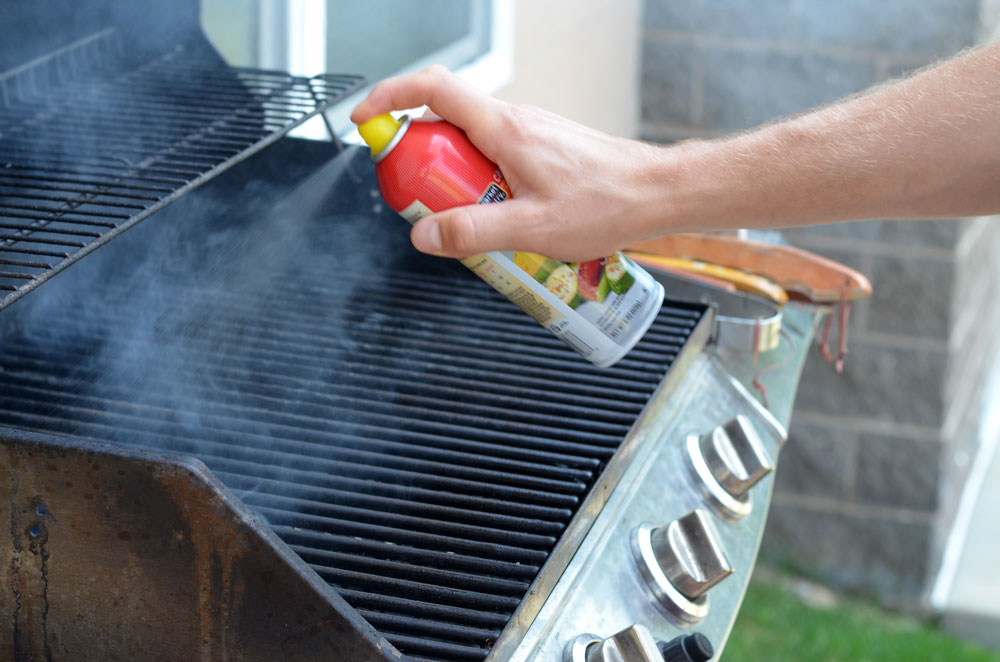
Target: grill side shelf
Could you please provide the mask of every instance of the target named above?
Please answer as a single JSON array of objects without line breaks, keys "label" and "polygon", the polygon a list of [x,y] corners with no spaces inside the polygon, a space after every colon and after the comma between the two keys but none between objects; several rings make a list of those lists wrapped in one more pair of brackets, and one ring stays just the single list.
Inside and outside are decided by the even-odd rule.
[{"label": "grill side shelf", "polygon": [[117,30],[110,28],[0,75],[0,309],[4,308],[62,270],[183,195],[270,144],[306,120],[360,88],[363,78],[347,75],[320,75],[306,79],[275,71],[233,68],[181,46],[138,65],[123,54]]}]

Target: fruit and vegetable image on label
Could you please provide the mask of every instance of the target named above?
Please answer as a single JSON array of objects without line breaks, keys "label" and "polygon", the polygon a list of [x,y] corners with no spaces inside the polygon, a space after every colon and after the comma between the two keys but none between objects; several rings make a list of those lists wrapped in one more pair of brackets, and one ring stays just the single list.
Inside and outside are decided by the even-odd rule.
[{"label": "fruit and vegetable image on label", "polygon": [[572,264],[577,274],[578,284],[580,292],[583,297],[592,301],[603,302],[611,288],[605,268],[609,258],[601,258],[585,262]]},{"label": "fruit and vegetable image on label", "polygon": [[628,258],[620,253],[617,253],[609,258],[605,270],[611,289],[617,294],[625,294],[631,287],[636,280],[626,265],[626,262],[634,267],[634,263]]},{"label": "fruit and vegetable image on label", "polygon": [[618,252],[608,257],[581,262],[565,263],[536,253],[515,251],[501,253],[563,303],[617,344],[626,344],[629,340],[628,331],[634,319],[646,313],[653,288],[636,286],[639,268],[626,256]]},{"label": "fruit and vegetable image on label", "polygon": [[566,264],[562,264],[555,268],[544,283],[547,289],[572,309],[576,309],[583,300],[579,292],[577,280],[577,275],[570,266]]}]

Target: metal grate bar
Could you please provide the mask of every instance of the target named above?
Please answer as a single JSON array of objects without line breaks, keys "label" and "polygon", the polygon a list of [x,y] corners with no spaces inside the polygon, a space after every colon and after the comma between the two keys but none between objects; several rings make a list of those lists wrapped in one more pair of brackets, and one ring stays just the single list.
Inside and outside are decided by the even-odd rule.
[{"label": "metal grate bar", "polygon": [[379,523],[395,527],[406,527],[432,523],[435,529],[441,533],[465,538],[471,540],[496,543],[531,548],[545,548],[551,546],[555,541],[553,537],[471,525],[444,521],[393,512],[374,514],[371,510],[332,503],[325,503],[292,497],[269,495],[263,496],[251,493],[247,495],[245,501],[263,508],[282,509],[286,512],[307,514],[314,517],[346,518],[356,521],[364,520],[373,523]]},{"label": "metal grate bar", "polygon": [[101,236],[96,232],[72,229],[61,229],[53,227],[50,225],[43,229],[37,229],[30,225],[17,224],[13,223],[0,223],[0,228],[19,231],[24,230],[32,231],[40,234],[47,233],[85,237],[96,237]]},{"label": "metal grate bar", "polygon": [[[599,461],[592,458],[550,452],[530,447],[516,448],[470,439],[464,439],[359,423],[353,423],[350,435],[328,429],[313,433],[305,429],[299,429],[293,433],[296,439],[326,441],[334,440],[348,448],[360,444],[370,448],[379,447],[409,456],[436,456],[438,451],[453,453],[456,458],[475,458],[474,464],[499,468],[506,466],[528,474],[581,479],[583,475],[580,470],[572,467],[588,467],[588,473],[599,466]],[[62,388],[70,388],[83,377],[74,371],[68,378],[62,374],[60,379],[54,376],[61,373],[60,367],[48,362],[52,359],[74,362],[81,354],[76,352],[51,356],[43,360],[24,360],[18,347],[10,347],[7,358],[8,373],[14,379],[17,370],[29,373],[45,371],[49,376],[42,387],[62,384]],[[275,435],[279,431],[273,428],[270,434]],[[93,400],[98,407],[102,401]],[[29,381],[26,386],[38,385]],[[262,372],[261,377],[266,378],[267,374]]]},{"label": "metal grate bar", "polygon": [[0,258],[0,264],[4,264],[14,266],[21,266],[31,268],[43,268],[48,267],[46,263],[28,261],[5,258]]},{"label": "metal grate bar", "polygon": [[[213,375],[217,388],[216,395],[223,397],[228,393],[256,392],[263,404],[273,397],[286,397],[293,393],[298,394],[301,402],[328,409],[332,407],[350,412],[355,411],[363,404],[372,412],[407,411],[411,408],[442,409],[443,400],[423,394],[427,390],[421,389],[419,394],[401,392],[394,388],[375,388],[374,380],[366,380],[366,385],[331,385],[318,380],[295,377],[300,367],[286,356],[269,357],[266,350],[250,342],[261,361],[271,361],[273,365],[266,372],[241,370],[222,366]],[[484,429],[495,426],[498,416],[503,416],[521,431],[541,430],[540,426],[552,426],[562,431],[567,441],[579,443],[611,443],[623,424],[631,424],[625,417],[611,417],[618,420],[581,420],[576,414],[579,410],[566,405],[559,407],[553,413],[525,411],[522,407],[533,404],[529,398],[495,399],[473,398],[473,402],[446,399],[448,423],[479,425]],[[203,338],[192,341],[187,347],[204,349],[205,358],[231,355],[242,339],[234,338],[219,350],[215,349],[222,335],[214,335],[212,339]],[[168,356],[146,358],[150,366],[173,369]],[[200,366],[192,365],[176,369],[183,373],[187,371],[200,372]],[[108,341],[113,344],[115,340],[109,336]],[[453,389],[449,395],[459,395]],[[547,427],[545,433],[552,434]],[[69,352],[85,350],[81,348]]]},{"label": "metal grate bar", "polygon": [[[246,460],[235,460],[226,456],[232,454],[231,445],[236,439],[222,443],[197,440],[191,441],[179,436],[172,438],[171,450],[191,453],[196,452],[212,466],[233,470],[240,467],[252,473],[277,461],[282,462],[282,467],[308,472],[321,469],[334,475],[346,474],[358,477],[383,479],[389,481],[409,481],[414,486],[432,489],[448,490],[492,498],[510,499],[556,507],[574,507],[579,500],[570,494],[551,492],[515,485],[498,483],[480,474],[477,479],[443,476],[437,473],[423,473],[412,466],[406,469],[387,466],[376,462],[378,455],[372,454],[368,459],[371,463],[316,458],[268,447],[265,436],[242,433],[237,438],[242,441],[261,440],[264,446],[257,448],[243,447],[240,454]],[[61,406],[60,410],[66,410],[66,419],[50,414],[44,417],[17,411],[10,412],[11,419],[22,421],[46,422],[48,418],[54,429],[66,434],[83,428],[87,422],[104,418],[103,410]],[[116,426],[103,426],[104,436],[94,437],[98,439],[121,436],[127,431],[137,438],[150,429],[142,424],[156,413],[125,415],[115,412]],[[23,393],[42,397],[56,396],[56,392],[17,384]],[[19,407],[29,407],[33,402],[17,397],[0,400],[9,405],[16,403]],[[226,432],[206,425],[203,430],[208,433]],[[516,476],[507,474],[512,482],[519,482]],[[394,459],[394,463],[401,464],[400,459]],[[160,412],[161,416],[170,412]]]},{"label": "metal grate bar", "polygon": [[[0,175],[0,180],[26,180],[29,186],[31,182],[39,182],[46,183],[50,182],[86,186],[98,186],[103,185],[101,181],[90,178],[78,176],[66,176],[66,172],[60,176],[31,174],[30,168],[25,168],[23,173],[13,173],[5,172]],[[115,189],[123,189],[148,192],[157,192],[164,193],[173,190],[168,187],[158,187],[143,185],[128,184],[120,181],[113,185],[107,186],[108,191]]]},{"label": "metal grate bar", "polygon": [[362,609],[360,613],[374,626],[385,631],[438,639],[445,638],[460,641],[465,641],[471,644],[479,644],[495,640],[500,634],[500,630],[491,630],[430,620],[424,618],[404,617],[398,615]]},{"label": "metal grate bar", "polygon": [[397,615],[368,610],[360,610],[361,614],[375,626],[384,630],[431,637],[436,638],[444,637],[478,643],[492,640],[499,636],[500,630],[491,630],[429,620],[423,618],[401,617]]},{"label": "metal grate bar", "polygon": [[306,550],[299,548],[300,555],[315,566],[323,566],[341,570],[352,570],[378,574],[388,578],[405,578],[438,586],[516,597],[523,595],[530,586],[530,581],[521,581],[497,578],[483,573],[467,573],[421,565],[411,564],[393,560],[384,560],[365,555],[358,555],[324,551]]},{"label": "metal grate bar", "polygon": [[[395,559],[407,562],[407,567],[397,566],[408,577],[416,578],[423,568],[437,568],[441,567],[487,577],[514,579],[528,584],[539,568],[538,564],[487,559],[451,551],[431,550],[396,543],[374,542],[358,538],[308,530],[305,533],[314,533],[319,539],[319,543],[313,538],[310,545],[290,544],[307,562],[334,567],[341,567],[335,561],[340,554],[348,553],[358,563],[357,559],[372,558]],[[296,539],[305,540],[299,528],[300,535]],[[463,584],[459,588],[469,588]],[[275,526],[281,525],[276,521]]]},{"label": "metal grate bar", "polygon": [[[440,604],[492,611],[505,611],[512,612],[520,602],[520,598],[476,591],[446,587],[405,579],[385,577],[371,573],[347,570],[320,565],[314,567],[318,574],[337,586],[362,591],[376,591],[385,595]],[[283,534],[287,532],[287,528],[277,524],[274,529]]]},{"label": "metal grate bar", "polygon": [[6,247],[0,246],[0,252],[10,252],[44,256],[63,257],[68,253],[62,252],[48,251],[23,247],[20,246],[16,247]]},{"label": "metal grate bar", "polygon": [[[537,516],[532,518],[514,516],[507,513],[491,512],[483,508],[478,509],[444,506],[417,500],[395,498],[374,494],[304,485],[288,485],[260,477],[252,478],[224,472],[216,472],[218,476],[234,489],[251,493],[261,485],[273,488],[269,491],[326,504],[342,504],[361,508],[380,509],[396,513],[413,514],[446,521],[496,528],[511,531],[543,534],[551,536],[558,536],[566,528],[559,519],[565,516],[565,511],[550,514],[544,519]],[[503,508],[503,504],[497,504],[498,508]]]},{"label": "metal grate bar", "polygon": [[501,628],[506,625],[508,619],[502,614],[472,610],[409,600],[396,597],[390,598],[384,595],[341,589],[342,596],[360,609],[364,609],[398,613],[416,617],[420,616],[442,621],[452,621],[460,623],[469,623],[482,628]]},{"label": "metal grate bar", "polygon": [[405,651],[412,651],[416,653],[431,656],[436,660],[446,660],[458,662],[479,662],[489,653],[489,648],[484,648],[451,643],[437,640],[389,632],[385,637],[395,646]]},{"label": "metal grate bar", "polygon": [[375,557],[403,559],[415,563],[421,563],[434,567],[443,567],[470,572],[478,572],[490,576],[531,580],[540,568],[538,564],[502,560],[471,555],[450,550],[428,549],[385,541],[375,541],[371,539],[301,528],[285,527],[276,522],[273,526],[287,533],[289,544],[305,554],[323,554],[328,551],[346,551]]},{"label": "metal grate bar", "polygon": [[[264,403],[254,395],[247,393],[242,398],[245,404],[240,406],[219,402],[212,407],[212,411],[200,414],[200,424],[214,429],[251,428],[246,422],[257,421],[267,426],[272,435],[285,431],[293,435],[308,435],[311,429],[329,432],[329,416],[340,415],[340,428],[392,435],[394,431],[423,432],[453,437],[484,440],[499,444],[508,443],[520,448],[537,449],[550,452],[585,453],[605,457],[610,454],[606,446],[597,446],[551,438],[522,435],[510,431],[482,429],[473,425],[458,425],[437,416],[427,417],[428,412],[401,407],[390,416],[366,411],[362,421],[356,421],[357,410],[349,406],[331,406],[324,409],[325,418],[280,412],[270,405],[281,405],[281,401],[269,400]],[[77,395],[73,400],[82,411],[89,409],[95,412],[111,411],[142,426],[143,416],[157,415],[174,410],[178,403],[174,396],[166,404],[153,406],[129,402],[129,395],[125,392],[112,394],[112,400]],[[207,407],[192,395],[189,400],[199,412]],[[46,390],[46,385],[22,384],[26,390]],[[565,436],[565,431],[553,428],[551,434]],[[405,416],[407,412],[420,416],[420,420]]]},{"label": "metal grate bar", "polygon": [[[30,188],[35,191],[51,191],[63,193],[71,193],[84,194],[93,193],[91,188],[74,187],[63,185],[58,185],[42,181],[30,183]],[[144,195],[133,193],[121,193],[114,191],[110,187],[101,194],[105,197],[115,197],[136,200],[154,201],[158,199],[156,196]],[[17,190],[13,187],[18,186],[23,190],[27,185],[21,182],[12,183],[8,181],[3,181],[7,178],[0,177],[0,195],[6,190],[12,190],[14,194],[10,197],[24,197],[16,195]]]}]

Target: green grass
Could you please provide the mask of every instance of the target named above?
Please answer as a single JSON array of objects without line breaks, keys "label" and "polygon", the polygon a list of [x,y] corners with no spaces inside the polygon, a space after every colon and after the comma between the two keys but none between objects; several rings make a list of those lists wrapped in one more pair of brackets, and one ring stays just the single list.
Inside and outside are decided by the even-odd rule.
[{"label": "green grass", "polygon": [[804,603],[792,592],[778,583],[753,580],[723,655],[723,662],[1000,662],[1000,654],[991,652],[912,619],[887,613],[869,605],[841,602],[830,608],[813,607]]}]

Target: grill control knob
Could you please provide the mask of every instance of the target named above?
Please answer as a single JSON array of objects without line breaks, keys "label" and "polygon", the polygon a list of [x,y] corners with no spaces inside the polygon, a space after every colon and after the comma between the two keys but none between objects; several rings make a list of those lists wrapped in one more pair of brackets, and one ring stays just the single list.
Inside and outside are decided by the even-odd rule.
[{"label": "grill control knob", "polygon": [[633,550],[640,572],[660,602],[670,614],[687,622],[694,622],[704,617],[708,609],[707,591],[733,573],[733,569],[719,545],[708,514],[700,508],[664,526],[655,528],[648,524],[640,525],[633,539]]},{"label": "grill control knob", "polygon": [[687,599],[696,600],[734,571],[714,539],[707,516],[699,509],[663,527],[653,529],[650,535],[652,549],[660,568],[672,585],[678,589]]},{"label": "grill control knob", "polygon": [[708,662],[714,655],[714,649],[707,637],[699,633],[694,633],[689,635],[682,635],[668,642],[660,642],[659,646],[664,662]]},{"label": "grill control knob", "polygon": [[740,415],[700,437],[689,437],[687,447],[688,461],[695,474],[704,484],[712,501],[727,514],[739,517],[749,513],[751,506],[748,491],[775,468],[753,424],[745,417]]},{"label": "grill control knob", "polygon": [[585,662],[662,662],[662,656],[656,641],[647,628],[641,625],[633,625],[599,642],[587,646]]},{"label": "grill control knob", "polygon": [[635,624],[607,638],[601,638],[595,635],[587,634],[579,635],[567,645],[563,657],[564,662],[664,662],[660,647],[646,626]]}]

